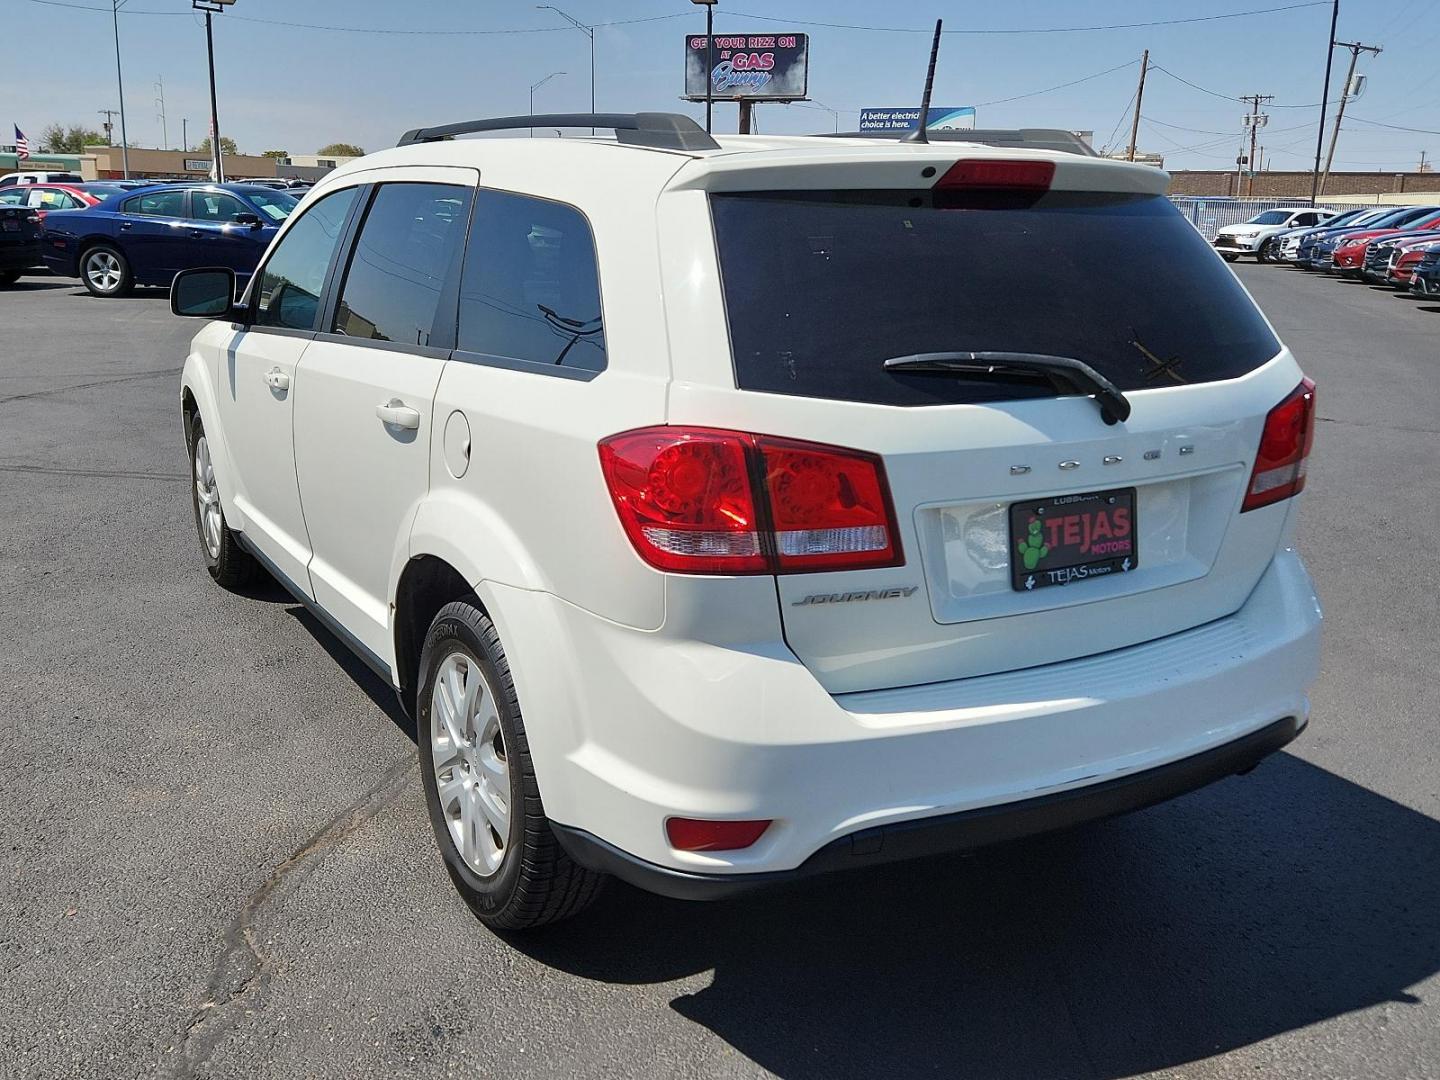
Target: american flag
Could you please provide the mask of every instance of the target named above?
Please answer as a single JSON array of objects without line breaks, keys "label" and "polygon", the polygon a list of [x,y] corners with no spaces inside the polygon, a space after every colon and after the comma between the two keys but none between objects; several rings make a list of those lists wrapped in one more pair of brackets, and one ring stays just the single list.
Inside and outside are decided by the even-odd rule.
[{"label": "american flag", "polygon": [[17,160],[22,160],[30,157],[29,147],[27,138],[17,125],[14,128]]}]

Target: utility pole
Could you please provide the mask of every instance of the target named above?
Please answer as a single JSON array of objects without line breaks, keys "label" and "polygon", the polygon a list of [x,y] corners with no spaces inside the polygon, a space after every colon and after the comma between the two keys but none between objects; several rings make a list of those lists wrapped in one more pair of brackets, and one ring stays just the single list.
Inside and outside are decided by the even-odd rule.
[{"label": "utility pole", "polygon": [[1350,49],[1351,57],[1345,82],[1342,88],[1342,95],[1337,112],[1333,131],[1324,169],[1319,178],[1319,194],[1323,195],[1333,159],[1346,105],[1350,95],[1350,89],[1353,81],[1359,53],[1366,52],[1377,56],[1383,49],[1378,46],[1370,46],[1357,42],[1332,41],[1332,49],[1337,46]]},{"label": "utility pole", "polygon": [[118,30],[118,8],[121,0],[112,0],[112,17],[116,54],[117,82],[119,97],[119,111],[121,123],[121,137],[123,178],[130,179],[130,170],[128,158],[128,134],[126,128],[124,105],[123,85]]},{"label": "utility pole", "polygon": [[96,112],[106,118],[102,126],[105,134],[107,145],[112,145],[113,118],[116,114],[117,110],[109,109],[101,109]]},{"label": "utility pole", "polygon": [[182,118],[182,149],[188,152],[189,148],[188,141],[188,118]]},{"label": "utility pole", "polygon": [[[1253,195],[1255,166],[1256,141],[1259,127],[1268,122],[1268,116],[1260,112],[1260,106],[1274,100],[1273,95],[1253,94],[1255,95],[1242,95],[1240,100],[1252,103],[1252,110],[1245,118],[1245,125],[1249,132],[1249,155],[1247,161],[1249,168],[1249,181],[1248,194]],[[1239,186],[1237,181],[1237,196]]]},{"label": "utility pole", "polygon": [[1327,41],[1327,57],[1325,67],[1324,86],[1322,91],[1312,178],[1312,190],[1310,200],[1311,208],[1316,205],[1318,190],[1320,158],[1322,152],[1326,110],[1328,102],[1335,36],[1339,11],[1339,0],[1333,0],[1331,24]]},{"label": "utility pole", "polygon": [[1144,49],[1142,60],[1142,64],[1136,98],[1132,127],[1127,156],[1127,160],[1133,162],[1135,159],[1138,134],[1138,125],[1140,120],[1144,89],[1148,67],[1148,49]]},{"label": "utility pole", "polygon": [[1423,173],[1427,171],[1426,156],[1426,151],[1423,149],[1420,153],[1420,158],[1417,171]]}]

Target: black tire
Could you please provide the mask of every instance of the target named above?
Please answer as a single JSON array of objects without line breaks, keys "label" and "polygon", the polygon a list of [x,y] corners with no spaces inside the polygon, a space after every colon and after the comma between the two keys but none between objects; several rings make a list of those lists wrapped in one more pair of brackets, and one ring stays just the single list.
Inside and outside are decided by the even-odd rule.
[{"label": "black tire", "polygon": [[[253,580],[258,566],[254,558],[240,543],[226,522],[211,468],[209,478],[201,477],[202,457],[208,462],[208,439],[203,454],[201,441],[205,439],[203,424],[197,411],[189,417],[187,436],[191,476],[191,498],[197,532],[206,567],[213,579],[224,588],[236,590]],[[202,517],[202,480],[206,480],[214,499],[214,513],[218,516],[210,527],[215,531],[207,538],[207,522]]]},{"label": "black tire", "polygon": [[[112,245],[102,243],[93,245],[83,252],[79,261],[79,270],[82,283],[91,294],[100,298],[111,298],[127,295],[133,288],[133,272],[124,253]],[[102,279],[99,269],[101,265],[114,268],[113,275],[107,272]],[[113,280],[113,285],[103,283]]]},{"label": "black tire", "polygon": [[[447,871],[458,892],[478,919],[493,930],[533,929],[578,914],[597,897],[607,877],[578,866],[563,850],[551,829],[539,794],[524,725],[508,662],[493,623],[474,603],[462,600],[447,604],[438,612],[425,638],[419,666],[420,680],[415,709],[422,780],[431,824]],[[477,666],[493,696],[502,742],[503,759],[509,776],[508,832],[498,866],[486,876],[477,873],[465,860],[452,837],[450,816],[442,802],[435,764],[432,695],[442,664],[458,653]]]},{"label": "black tire", "polygon": [[1221,256],[1225,261],[1233,263],[1239,258],[1238,254],[1223,252],[1221,252]]},{"label": "black tire", "polygon": [[22,271],[17,269],[8,269],[4,270],[0,270],[0,286],[9,286],[14,284],[21,277]]},{"label": "black tire", "polygon": [[1268,263],[1272,261],[1272,247],[1273,241],[1268,239],[1263,241],[1256,254],[1257,263]]}]

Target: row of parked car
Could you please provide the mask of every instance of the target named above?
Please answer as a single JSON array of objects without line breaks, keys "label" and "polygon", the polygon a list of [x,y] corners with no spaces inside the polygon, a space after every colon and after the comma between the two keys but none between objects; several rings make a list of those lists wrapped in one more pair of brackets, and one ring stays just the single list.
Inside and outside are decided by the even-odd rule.
[{"label": "row of parked car", "polygon": [[79,278],[90,293],[105,298],[125,295],[137,284],[168,287],[179,270],[199,266],[229,267],[243,284],[280,227],[308,188],[280,181],[252,181],[225,184],[116,181],[65,183],[45,182],[0,185],[0,286],[11,285],[25,273],[45,268],[55,275]]},{"label": "row of parked car", "polygon": [[1266,210],[1245,223],[1220,229],[1213,243],[1227,262],[1249,254],[1261,262],[1274,262],[1356,278],[1429,297],[1440,295],[1440,205],[1376,207],[1339,212],[1318,208],[1283,208]]}]

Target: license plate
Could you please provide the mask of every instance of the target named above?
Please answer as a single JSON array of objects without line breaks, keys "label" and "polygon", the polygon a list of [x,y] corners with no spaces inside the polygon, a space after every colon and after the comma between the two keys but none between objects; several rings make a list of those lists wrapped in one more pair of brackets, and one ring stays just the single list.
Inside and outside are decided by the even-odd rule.
[{"label": "license plate", "polygon": [[0,228],[8,232],[18,232],[20,224],[18,220],[7,218],[0,222]]},{"label": "license plate", "polygon": [[1138,564],[1135,488],[1124,488],[1090,493],[1066,495],[1012,504],[1009,509],[1012,588],[1022,592],[1132,571]]}]

